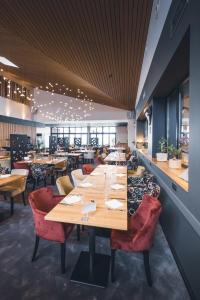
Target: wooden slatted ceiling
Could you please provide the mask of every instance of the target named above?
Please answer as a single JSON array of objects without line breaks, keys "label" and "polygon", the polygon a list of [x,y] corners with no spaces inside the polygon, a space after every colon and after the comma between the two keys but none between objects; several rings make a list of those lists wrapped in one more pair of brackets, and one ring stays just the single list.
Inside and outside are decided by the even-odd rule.
[{"label": "wooden slatted ceiling", "polygon": [[[143,57],[152,4],[152,0],[42,0],[38,1],[30,0],[3,0],[1,3],[1,12],[0,23],[5,29],[21,38],[31,46],[39,51],[46,57],[57,63],[79,78],[88,83],[87,92],[95,94],[95,88],[103,93],[99,97],[98,92],[94,100],[98,102],[128,109],[133,109],[135,101]],[[38,73],[38,82],[46,82],[43,76]],[[50,65],[46,71],[47,74],[52,72]],[[74,85],[79,85],[78,79],[74,81]],[[30,79],[33,80],[30,69]],[[66,78],[66,85],[70,78]]]}]

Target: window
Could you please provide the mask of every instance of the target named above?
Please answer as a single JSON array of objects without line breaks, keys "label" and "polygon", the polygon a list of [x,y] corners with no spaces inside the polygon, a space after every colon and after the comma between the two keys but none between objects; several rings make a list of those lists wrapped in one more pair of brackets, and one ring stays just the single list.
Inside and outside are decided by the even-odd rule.
[{"label": "window", "polygon": [[90,127],[90,138],[97,138],[98,140],[98,145],[101,146],[107,145],[114,146],[116,143],[116,127],[112,126],[99,126],[95,127]]},{"label": "window", "polygon": [[189,96],[189,80],[187,80],[181,85],[180,90],[180,126],[179,133],[180,131],[179,138],[179,144],[181,145],[182,151],[182,158],[185,165],[188,166],[189,145],[189,128],[190,130],[189,123],[189,105],[190,101]]},{"label": "window", "polygon": [[[69,139],[70,144],[73,145],[74,143],[74,138],[81,138],[82,145],[87,145],[88,143],[88,138],[98,138],[98,145],[100,146],[107,145],[114,146],[116,143],[116,127],[112,126],[92,126],[90,127],[84,126],[82,127],[52,127],[51,130],[51,135],[59,137],[68,137]],[[89,133],[89,137],[88,136],[88,131]]]}]

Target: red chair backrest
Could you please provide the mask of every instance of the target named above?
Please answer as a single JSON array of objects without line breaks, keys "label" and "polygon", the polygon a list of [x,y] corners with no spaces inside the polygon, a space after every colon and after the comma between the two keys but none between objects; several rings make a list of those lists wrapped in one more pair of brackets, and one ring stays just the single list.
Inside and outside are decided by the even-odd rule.
[{"label": "red chair backrest", "polygon": [[45,216],[55,205],[54,201],[52,201],[53,199],[53,190],[50,188],[43,188],[36,190],[29,195],[29,202],[31,206],[33,214],[34,221],[35,227],[35,233],[39,236],[45,239],[55,241],[62,243],[65,241],[65,235],[64,224],[59,222],[47,221],[45,220]]},{"label": "red chair backrest", "polygon": [[43,188],[41,188],[30,193],[29,196],[29,202],[33,211],[36,210],[42,211],[44,212],[48,212],[55,206],[53,202],[52,201],[53,195],[53,191],[51,188],[47,187]]},{"label": "red chair backrest", "polygon": [[29,169],[29,167],[27,163],[21,163],[15,162],[13,163],[14,169]]},{"label": "red chair backrest", "polygon": [[90,174],[94,169],[94,167],[90,164],[85,164],[82,166],[83,172],[83,174]]},{"label": "red chair backrest", "polygon": [[147,250],[151,247],[153,240],[156,227],[162,208],[161,207],[161,203],[155,198],[147,194],[146,193],[143,197],[142,201],[136,212],[131,218],[129,226],[130,232],[132,229],[136,232],[133,236],[133,240],[132,241],[135,251]]}]

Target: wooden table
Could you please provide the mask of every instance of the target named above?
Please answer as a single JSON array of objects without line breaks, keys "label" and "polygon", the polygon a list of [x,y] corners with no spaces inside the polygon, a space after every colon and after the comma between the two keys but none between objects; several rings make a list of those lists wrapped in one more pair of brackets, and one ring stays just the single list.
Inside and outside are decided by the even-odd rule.
[{"label": "wooden table", "polygon": [[119,151],[124,152],[126,149],[123,147],[109,147],[108,150],[111,151]]},{"label": "wooden table", "polygon": [[44,159],[38,159],[28,160],[18,161],[18,163],[36,164],[39,164],[44,165],[44,164],[56,166],[58,164],[65,161],[67,159],[54,159],[48,160],[50,159],[46,159],[42,158]]},{"label": "wooden table", "polygon": [[124,154],[124,156],[122,156],[122,153],[114,152],[110,152],[112,153],[108,154],[104,160],[106,162],[111,163],[115,162],[116,164],[118,163],[122,163],[126,162],[126,158]]},{"label": "wooden table", "polygon": [[1,178],[1,175],[0,178],[0,187],[7,185],[9,185],[9,184],[14,182],[24,177],[23,175],[10,175],[10,176],[5,178]]},{"label": "wooden table", "polygon": [[[127,230],[127,168],[120,166],[99,165],[84,181],[94,185],[88,188],[75,187],[69,195],[76,194],[82,195],[85,204],[90,202],[93,200],[96,202],[97,208],[95,212],[89,214],[89,217],[87,221],[84,220],[81,210],[83,204],[79,203],[74,205],[67,205],[59,204],[52,209],[45,217],[46,220],[61,222],[66,223],[80,224],[89,226],[89,252],[81,252],[79,259],[72,274],[71,279],[73,281],[103,287],[107,286],[109,270],[109,262],[110,256],[95,253],[95,231],[96,227],[123,230]],[[124,206],[119,210],[109,210],[105,205],[105,197],[110,198],[120,199]],[[115,183],[124,184],[124,189],[116,190],[111,189],[111,185]],[[118,177],[117,174],[123,174],[122,177]],[[98,173],[94,177],[93,174]]]},{"label": "wooden table", "polygon": [[73,152],[76,153],[84,153],[82,154],[87,153],[95,153],[95,150],[87,149],[82,149],[78,150],[74,150]]}]

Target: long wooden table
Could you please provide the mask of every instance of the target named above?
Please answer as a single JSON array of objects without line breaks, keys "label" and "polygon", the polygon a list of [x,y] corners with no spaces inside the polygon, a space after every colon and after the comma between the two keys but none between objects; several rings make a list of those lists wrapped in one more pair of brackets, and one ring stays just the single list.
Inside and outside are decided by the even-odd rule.
[{"label": "long wooden table", "polygon": [[113,152],[109,153],[105,158],[104,161],[108,163],[113,163],[113,162],[117,163],[121,163],[126,162],[126,158],[124,153],[124,156],[123,153],[117,152]]},{"label": "long wooden table", "polygon": [[[95,253],[95,232],[96,228],[103,228],[123,230],[127,230],[127,167],[118,166],[100,165],[83,181],[93,184],[90,188],[75,187],[69,195],[82,195],[85,204],[95,200],[97,208],[95,212],[90,213],[87,221],[85,221],[81,212],[83,204],[79,202],[78,204],[70,205],[59,204],[52,209],[45,217],[46,220],[67,223],[80,224],[89,226],[89,252],[82,252],[76,265],[71,277],[71,281],[79,282],[102,287],[106,286],[108,281],[109,267],[109,256]],[[106,207],[105,202],[106,199],[113,199],[111,198],[118,199],[124,204],[120,210],[111,210]],[[124,185],[123,189],[115,190],[110,187],[116,183]],[[120,177],[116,176],[120,174]]]}]

